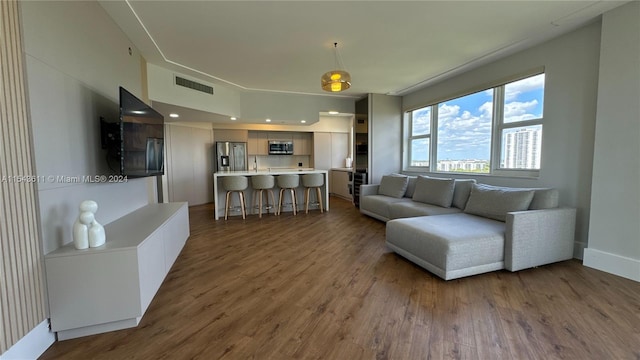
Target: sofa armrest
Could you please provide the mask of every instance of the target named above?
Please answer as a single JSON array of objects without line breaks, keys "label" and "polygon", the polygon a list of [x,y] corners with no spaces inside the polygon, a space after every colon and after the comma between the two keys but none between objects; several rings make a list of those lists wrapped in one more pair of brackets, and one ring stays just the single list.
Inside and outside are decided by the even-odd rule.
[{"label": "sofa armrest", "polygon": [[572,208],[555,208],[551,209],[511,212],[506,215],[505,242],[505,268],[511,271],[516,271],[537,266],[559,261],[567,260],[573,257],[576,209]]},{"label": "sofa armrest", "polygon": [[360,185],[360,196],[374,195],[378,195],[379,184],[362,184],[364,185]]}]

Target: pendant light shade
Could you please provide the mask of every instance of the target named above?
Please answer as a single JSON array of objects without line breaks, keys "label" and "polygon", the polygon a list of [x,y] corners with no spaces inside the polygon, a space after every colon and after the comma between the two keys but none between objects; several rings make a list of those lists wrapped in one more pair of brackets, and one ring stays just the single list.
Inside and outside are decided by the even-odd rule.
[{"label": "pendant light shade", "polygon": [[321,80],[321,85],[323,90],[330,92],[338,92],[346,90],[351,87],[351,75],[345,70],[340,70],[344,68],[344,66],[340,66],[341,63],[337,48],[337,43],[334,43],[335,69],[326,73],[322,75]]}]

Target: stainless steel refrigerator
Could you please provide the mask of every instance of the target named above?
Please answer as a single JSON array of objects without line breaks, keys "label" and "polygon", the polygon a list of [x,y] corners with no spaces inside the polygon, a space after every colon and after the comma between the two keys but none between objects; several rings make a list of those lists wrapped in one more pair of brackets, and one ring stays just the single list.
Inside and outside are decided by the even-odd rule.
[{"label": "stainless steel refrigerator", "polygon": [[247,143],[243,142],[216,142],[216,156],[217,170],[218,172],[225,171],[248,171],[247,150]]}]

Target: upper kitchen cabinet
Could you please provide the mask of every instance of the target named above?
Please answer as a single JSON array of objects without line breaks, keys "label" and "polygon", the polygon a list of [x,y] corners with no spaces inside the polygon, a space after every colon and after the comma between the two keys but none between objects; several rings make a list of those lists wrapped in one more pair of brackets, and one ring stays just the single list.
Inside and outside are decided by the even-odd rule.
[{"label": "upper kitchen cabinet", "polygon": [[262,131],[248,131],[248,136],[247,155],[268,155],[268,132]]},{"label": "upper kitchen cabinet", "polygon": [[312,151],[312,133],[301,132],[297,133],[293,133],[294,155],[311,155]]},{"label": "upper kitchen cabinet", "polygon": [[277,140],[292,141],[293,137],[291,132],[284,132],[280,131],[280,132],[273,131],[269,131],[268,134],[268,140],[274,140],[279,141]]}]

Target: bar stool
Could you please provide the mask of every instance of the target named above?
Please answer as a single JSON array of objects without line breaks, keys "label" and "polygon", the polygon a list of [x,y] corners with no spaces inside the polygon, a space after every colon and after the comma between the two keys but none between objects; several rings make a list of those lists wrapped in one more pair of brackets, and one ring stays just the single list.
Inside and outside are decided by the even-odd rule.
[{"label": "bar stool", "polygon": [[[275,207],[275,201],[274,194],[272,190],[275,185],[275,179],[273,175],[255,175],[251,177],[252,189],[253,187],[254,191],[252,198],[252,209],[256,208],[255,207],[256,199],[256,195],[260,196],[259,197],[258,204],[259,218],[263,217],[262,216],[263,204],[263,193],[266,195],[267,213],[269,213],[270,209]],[[269,205],[269,194],[272,200],[272,206]],[[264,193],[265,189],[267,193]]]},{"label": "bar stool", "polygon": [[299,187],[299,175],[295,174],[285,174],[277,176],[277,183],[280,190],[279,194],[278,215],[281,213],[282,203],[284,195],[284,190],[289,190],[291,195],[292,200],[293,214],[296,215],[297,211],[296,188]]},{"label": "bar stool", "polygon": [[222,186],[225,191],[226,189],[225,216],[226,221],[228,217],[228,213],[230,206],[230,196],[232,192],[237,192],[239,197],[241,210],[243,219],[247,218],[246,217],[245,202],[244,190],[248,188],[248,181],[247,177],[243,176],[226,176],[222,178]]},{"label": "bar stool", "polygon": [[310,189],[315,188],[316,192],[316,196],[319,206],[321,213],[323,212],[322,195],[321,189],[324,185],[324,178],[323,174],[319,173],[314,173],[310,174],[306,174],[302,175],[302,183],[305,188],[305,213],[308,213],[309,209],[310,195]]}]

